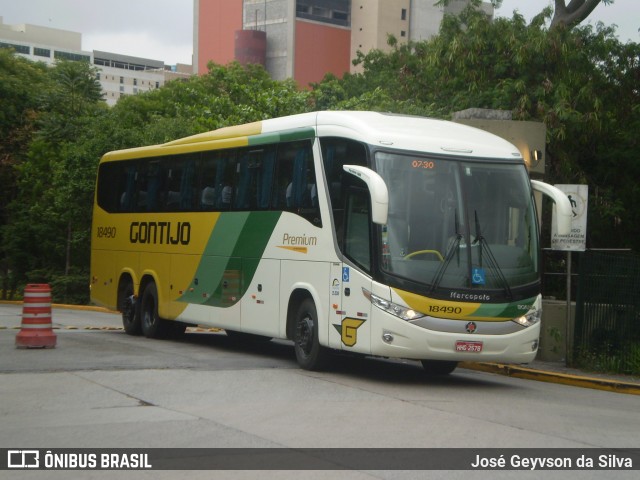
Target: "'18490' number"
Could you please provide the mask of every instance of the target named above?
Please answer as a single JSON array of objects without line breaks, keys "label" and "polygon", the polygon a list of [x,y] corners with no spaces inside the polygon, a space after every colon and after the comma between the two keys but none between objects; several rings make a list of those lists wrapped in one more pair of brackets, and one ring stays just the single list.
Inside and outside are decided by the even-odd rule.
[{"label": "'18490' number", "polygon": [[446,306],[434,305],[430,305],[429,308],[429,312],[437,313],[454,314],[459,314],[463,311],[461,307]]},{"label": "'18490' number", "polygon": [[98,227],[97,230],[97,237],[100,238],[115,238],[116,236],[116,227]]}]

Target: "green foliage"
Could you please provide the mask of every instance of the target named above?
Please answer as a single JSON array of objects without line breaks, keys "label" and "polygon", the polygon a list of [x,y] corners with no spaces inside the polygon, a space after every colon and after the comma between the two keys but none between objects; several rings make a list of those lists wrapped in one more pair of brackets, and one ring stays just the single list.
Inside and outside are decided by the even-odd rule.
[{"label": "green foliage", "polygon": [[164,87],[142,94],[123,98],[116,106],[108,109],[102,100],[94,68],[84,62],[61,62],[51,69],[31,63],[0,49],[0,101],[11,99],[0,114],[1,134],[17,139],[9,157],[6,146],[0,147],[2,192],[12,192],[3,205],[2,244],[2,293],[19,290],[19,286],[37,278],[52,284],[54,297],[61,301],[88,301],[91,214],[97,165],[101,156],[108,151],[138,146],[163,143],[182,137],[221,127],[307,111],[310,107],[309,92],[299,91],[293,81],[273,81],[262,67],[233,64],[225,67],[210,64],[208,74],[170,83]]},{"label": "green foliage", "polygon": [[90,297],[90,293],[88,277],[86,271],[72,271],[67,274],[62,275],[58,274],[52,274],[49,278],[48,283],[50,283],[52,294],[52,302],[61,304],[78,305],[84,305],[89,303]]},{"label": "green foliage", "polygon": [[603,344],[598,348],[592,348],[588,349],[578,348],[574,355],[574,363],[576,367],[586,370],[595,372],[616,373],[636,376],[640,376],[640,343],[635,342],[626,342],[621,346],[615,347],[611,344]]},{"label": "green foliage", "polygon": [[588,247],[640,248],[639,219],[640,189],[634,179],[640,178],[640,163],[637,158],[640,115],[638,81],[640,77],[640,45],[633,43],[621,44],[615,36],[615,28],[599,25],[549,29],[547,25],[553,13],[549,7],[527,24],[517,13],[511,19],[497,18],[491,21],[481,12],[468,7],[459,17],[445,16],[438,36],[428,41],[416,43],[393,44],[390,53],[374,50],[366,54],[359,53],[354,63],[362,69],[362,73],[345,76],[342,81],[330,76],[314,87],[313,98],[319,108],[364,108],[402,113],[418,113],[448,119],[453,112],[471,108],[511,110],[515,119],[541,121],[547,125],[547,181],[551,183],[587,183],[590,187]]},{"label": "green foliage", "polygon": [[[100,103],[101,89],[92,67],[85,62],[60,62],[53,68],[46,70],[49,80],[34,96],[39,112],[34,125],[34,133],[29,144],[25,146],[26,160],[15,166],[17,193],[8,206],[10,220],[4,228],[4,241],[8,265],[17,279],[21,279],[34,269],[44,268],[68,273],[72,265],[71,255],[75,255],[78,249],[85,253],[78,259],[83,263],[88,262],[88,236],[87,227],[90,223],[91,195],[93,180],[87,185],[86,159],[80,159],[73,153],[85,133],[85,124],[107,106]],[[96,169],[91,169],[91,177]]]},{"label": "green foliage", "polygon": [[[119,148],[162,143],[185,136],[235,124],[239,124],[306,111],[308,107],[308,93],[299,91],[293,81],[273,81],[263,68],[255,65],[243,66],[237,63],[232,63],[225,67],[211,63],[207,74],[190,78],[186,81],[174,81],[159,89],[144,94],[122,98],[111,112],[119,127],[130,131],[117,133],[123,142]],[[129,139],[120,136],[129,134]]]},{"label": "green foliage", "polygon": [[2,291],[6,292],[15,289],[15,283],[10,276],[10,254],[7,248],[7,226],[10,221],[9,205],[14,201],[18,194],[18,169],[27,159],[27,150],[37,126],[41,93],[47,88],[50,80],[45,65],[36,64],[15,56],[7,49],[1,48],[0,53],[0,275],[2,279]]},{"label": "green foliage", "polygon": [[12,291],[35,271],[46,272],[51,282],[60,275],[62,283],[88,276],[90,221],[96,169],[100,157],[107,151],[160,143],[221,127],[314,110],[337,109],[386,111],[449,118],[452,112],[473,107],[510,110],[516,119],[544,121],[548,128],[547,182],[590,184],[589,247],[640,247],[639,223],[640,165],[637,158],[640,117],[638,82],[640,75],[640,45],[633,43],[622,44],[616,39],[614,29],[602,25],[548,29],[553,10],[547,8],[528,25],[520,15],[488,21],[485,15],[469,7],[458,17],[446,16],[439,35],[426,42],[402,43],[390,36],[390,53],[377,50],[358,54],[354,62],[362,73],[346,74],[341,79],[329,74],[310,91],[298,89],[294,81],[273,81],[261,66],[211,65],[207,74],[169,83],[156,90],[123,98],[111,109],[103,103],[93,67],[81,62],[60,62],[53,69],[18,58],[5,49],[0,50],[0,272],[3,291]]}]

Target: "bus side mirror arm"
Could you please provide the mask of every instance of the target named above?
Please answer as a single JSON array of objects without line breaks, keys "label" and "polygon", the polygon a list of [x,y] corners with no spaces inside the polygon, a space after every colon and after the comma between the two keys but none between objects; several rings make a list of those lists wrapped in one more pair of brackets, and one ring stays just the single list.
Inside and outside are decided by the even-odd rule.
[{"label": "bus side mirror arm", "polygon": [[372,221],[377,224],[383,225],[387,223],[388,213],[388,200],[389,198],[387,186],[381,176],[369,168],[355,165],[344,165],[343,168],[346,172],[357,177],[366,183],[370,194],[372,214]]},{"label": "bus side mirror arm", "polygon": [[568,235],[571,231],[571,222],[573,215],[570,202],[565,193],[559,189],[549,184],[531,179],[531,183],[534,190],[550,197],[555,202],[556,216],[556,230],[559,235]]}]

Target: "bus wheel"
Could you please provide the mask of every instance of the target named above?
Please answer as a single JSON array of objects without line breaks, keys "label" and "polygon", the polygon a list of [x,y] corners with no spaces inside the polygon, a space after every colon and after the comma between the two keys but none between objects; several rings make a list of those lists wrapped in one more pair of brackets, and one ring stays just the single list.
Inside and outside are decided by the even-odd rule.
[{"label": "bus wheel", "polygon": [[424,370],[427,374],[436,376],[441,375],[447,375],[451,373],[457,368],[458,362],[454,361],[425,360],[421,361]]},{"label": "bus wheel", "polygon": [[122,321],[125,332],[130,335],[140,335],[142,331],[140,317],[136,299],[134,295],[133,284],[132,280],[126,280],[124,284],[121,287],[121,299],[120,310],[122,314]]},{"label": "bus wheel", "polygon": [[294,347],[297,360],[301,368],[308,370],[321,370],[327,366],[330,358],[330,352],[319,344],[318,335],[318,321],[316,308],[312,299],[306,298],[300,305],[297,311],[295,318]]},{"label": "bus wheel", "polygon": [[154,282],[150,282],[145,288],[142,296],[142,300],[140,309],[142,333],[148,338],[163,338],[166,333],[166,322],[158,316],[158,310],[157,289]]}]

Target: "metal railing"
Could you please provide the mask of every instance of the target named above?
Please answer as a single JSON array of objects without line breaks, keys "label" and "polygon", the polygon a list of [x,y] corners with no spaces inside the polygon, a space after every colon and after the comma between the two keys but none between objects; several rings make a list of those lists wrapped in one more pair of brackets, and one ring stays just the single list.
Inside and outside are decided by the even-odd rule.
[{"label": "metal railing", "polygon": [[640,375],[640,256],[627,251],[589,250],[580,254],[580,265],[577,286],[573,363],[579,366],[588,366],[595,370],[610,371]]}]

